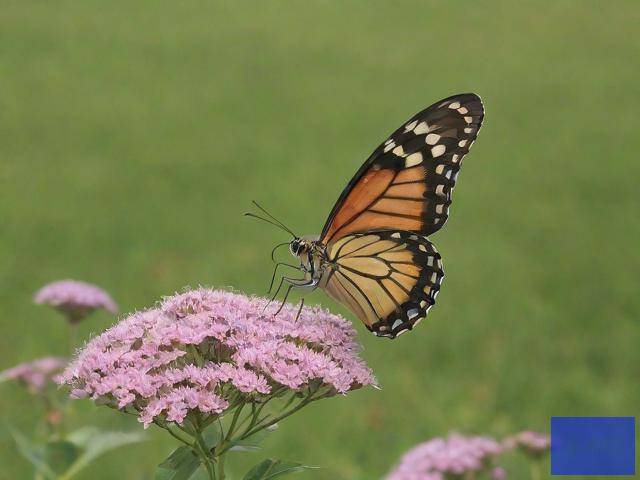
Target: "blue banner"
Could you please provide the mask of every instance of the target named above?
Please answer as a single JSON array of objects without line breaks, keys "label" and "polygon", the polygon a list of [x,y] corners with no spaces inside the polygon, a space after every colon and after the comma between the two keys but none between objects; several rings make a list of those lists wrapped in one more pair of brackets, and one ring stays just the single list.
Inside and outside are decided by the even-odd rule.
[{"label": "blue banner", "polygon": [[635,475],[635,417],[551,417],[551,475]]}]

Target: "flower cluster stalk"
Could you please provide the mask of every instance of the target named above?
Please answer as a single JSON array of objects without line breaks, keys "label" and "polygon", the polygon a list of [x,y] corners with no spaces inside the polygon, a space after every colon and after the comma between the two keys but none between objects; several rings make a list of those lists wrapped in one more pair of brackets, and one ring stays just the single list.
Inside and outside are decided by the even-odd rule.
[{"label": "flower cluster stalk", "polygon": [[[221,480],[225,479],[225,462],[226,454],[241,442],[275,425],[313,402],[330,396],[328,392],[315,392],[310,390],[301,399],[299,393],[291,393],[291,399],[287,402],[290,406],[279,414],[263,413],[265,407],[274,397],[266,398],[259,404],[246,398],[241,400],[225,412],[225,417],[230,419],[226,426],[222,415],[203,415],[197,412],[190,413],[182,425],[157,421],[153,423],[162,428],[182,444],[192,449],[193,453],[198,456],[207,473],[209,479]],[[206,430],[215,424],[218,429],[219,437],[216,443],[212,445],[208,444],[205,438]]]}]

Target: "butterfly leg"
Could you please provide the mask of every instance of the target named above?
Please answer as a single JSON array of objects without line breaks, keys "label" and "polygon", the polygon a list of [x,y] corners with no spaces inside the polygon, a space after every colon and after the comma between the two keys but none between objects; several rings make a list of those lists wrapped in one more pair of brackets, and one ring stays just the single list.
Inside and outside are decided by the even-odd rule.
[{"label": "butterfly leg", "polygon": [[[289,284],[286,291],[285,295],[281,304],[277,311],[275,312],[274,316],[278,314],[282,310],[291,291],[295,287],[314,290],[320,281],[312,278],[308,280],[304,279],[292,279],[287,277],[283,277],[281,284],[285,281]],[[300,313],[299,311],[297,318],[297,319]],[[302,305],[300,309],[301,311]]]},{"label": "butterfly leg", "polygon": [[267,306],[272,302],[273,302],[278,295],[287,277],[281,277],[281,278],[277,288],[275,291],[275,292],[271,298]]},{"label": "butterfly leg", "polygon": [[[303,282],[303,285],[306,280],[305,278],[299,279],[294,279],[287,277],[283,276],[280,280],[279,284],[274,294],[269,301],[265,306],[263,310],[263,314],[264,313],[271,303],[275,300],[279,293],[285,281],[289,283],[295,282],[296,283]],[[287,294],[288,296],[288,292],[287,290]],[[280,310],[279,308],[278,313]]]},{"label": "butterfly leg", "polygon": [[297,314],[294,321],[295,323],[299,318],[304,305],[304,296],[301,300],[299,309],[298,310]]},{"label": "butterfly leg", "polygon": [[269,294],[272,290],[275,280],[278,268],[281,266],[284,266],[296,269],[300,268],[296,266],[288,263],[282,262],[277,262],[275,266],[270,284],[267,294]]}]

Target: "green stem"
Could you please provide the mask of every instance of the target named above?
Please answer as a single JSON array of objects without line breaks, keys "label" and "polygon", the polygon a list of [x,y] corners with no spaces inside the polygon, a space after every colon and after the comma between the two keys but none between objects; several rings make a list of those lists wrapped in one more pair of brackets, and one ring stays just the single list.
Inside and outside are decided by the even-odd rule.
[{"label": "green stem", "polygon": [[531,465],[531,476],[532,480],[541,480],[541,470],[539,461],[535,460],[534,460]]},{"label": "green stem", "polygon": [[[260,409],[252,412],[254,418],[244,432],[231,442],[232,446],[236,441],[245,439],[264,429],[268,428],[277,423],[301,409],[305,406],[314,401],[329,395],[327,393],[316,397],[310,395],[297,404],[296,406],[273,419],[265,423],[262,423],[269,417],[265,416],[261,421],[256,422]],[[218,457],[220,457],[232,447],[226,445],[217,452]]]},{"label": "green stem", "polygon": [[285,418],[291,415],[310,403],[323,397],[325,395],[321,395],[315,398],[311,396],[307,397],[299,403],[293,408],[266,423],[259,422],[255,427],[247,432],[243,433],[240,439],[246,438],[252,435],[265,428],[267,428],[279,422]]},{"label": "green stem", "polygon": [[225,442],[228,436],[224,434],[224,428],[222,422],[218,416],[218,421],[220,429],[221,435],[221,439],[219,443],[215,448],[214,451],[217,456],[218,472],[219,479],[223,480],[225,476],[224,469],[224,463],[225,457],[224,452],[220,453]]},{"label": "green stem", "polygon": [[[249,431],[256,425],[267,419],[271,415],[267,415],[259,420],[262,411],[269,402],[276,398],[276,393],[263,402],[256,410],[255,403],[251,403],[251,407],[252,411],[250,416],[245,417],[240,425],[244,424],[246,420],[251,419],[249,426],[244,431],[243,435]],[[244,439],[244,436],[240,437]]]},{"label": "green stem", "polygon": [[201,457],[204,463],[208,473],[211,480],[216,480],[215,464],[211,454],[202,435],[198,424],[196,424],[194,429],[195,433],[195,441],[194,446],[200,451]]},{"label": "green stem", "polygon": [[190,418],[188,417],[185,421],[184,425],[176,425],[179,429],[188,435],[193,438],[193,443],[188,444],[200,458],[206,469],[209,480],[217,480],[215,469],[215,462],[216,460],[214,456],[207,446],[202,434],[203,429],[204,430],[201,416],[196,414]]},{"label": "green stem", "polygon": [[209,480],[217,480],[215,469],[215,466],[208,457],[205,451],[200,453],[201,459],[202,459],[209,478]]},{"label": "green stem", "polygon": [[171,429],[169,425],[165,426],[167,427],[160,427],[168,431],[170,435],[171,435],[182,443],[188,446],[192,446],[193,441],[189,441],[184,439]]},{"label": "green stem", "polygon": [[240,414],[244,407],[246,402],[244,399],[236,408],[233,418],[226,436],[223,441],[225,441],[229,439],[233,435],[237,421],[238,421]]},{"label": "green stem", "polygon": [[77,329],[77,325],[76,323],[68,322],[69,326],[69,355],[72,357],[74,354],[76,350],[75,350],[77,346],[77,335],[78,337]]},{"label": "green stem", "polygon": [[[201,459],[206,469],[209,480],[225,480],[225,455],[238,441],[243,440],[281,421],[316,400],[329,396],[329,392],[315,396],[310,391],[297,405],[271,420],[271,415],[266,415],[260,419],[261,412],[271,398],[267,400],[256,409],[255,403],[250,402],[252,408],[250,413],[240,420],[243,410],[247,403],[246,399],[239,400],[227,432],[225,433],[221,423],[220,428],[222,436],[220,441],[214,449],[209,449],[202,435],[202,431],[211,423],[216,420],[221,421],[217,415],[204,418],[197,416],[193,417],[185,427],[178,426],[178,428],[194,439],[189,443],[167,427],[166,429],[177,439],[191,447]],[[237,437],[233,438],[234,433],[243,426],[245,422],[250,419],[249,425]]]},{"label": "green stem", "polygon": [[194,450],[200,457],[204,465],[210,480],[217,480],[215,469],[215,465],[209,454],[208,450],[204,444],[200,435],[200,439],[197,438],[191,446]]},{"label": "green stem", "polygon": [[224,480],[225,478],[224,465],[225,456],[226,455],[222,454],[218,456],[218,476],[219,480]]}]

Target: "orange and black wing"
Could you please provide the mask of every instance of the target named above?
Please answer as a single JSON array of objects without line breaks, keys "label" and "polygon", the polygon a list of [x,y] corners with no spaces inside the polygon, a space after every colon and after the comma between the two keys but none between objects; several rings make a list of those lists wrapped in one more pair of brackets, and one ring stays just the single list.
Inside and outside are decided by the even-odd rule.
[{"label": "orange and black wing", "polygon": [[444,275],[440,256],[433,245],[423,236],[402,231],[387,230],[345,236],[327,247],[327,258],[332,264],[322,287],[330,296],[347,307],[361,319],[368,329],[377,335],[393,338],[407,330],[411,330],[426,314],[435,301]]},{"label": "orange and black wing", "polygon": [[332,210],[320,237],[320,242],[327,245],[351,234],[375,230],[402,230],[424,235],[428,235],[440,229],[447,220],[451,196],[463,158],[467,154],[477,135],[483,119],[484,111],[480,98],[473,93],[452,96],[440,101],[417,114],[397,130],[375,150],[349,183]]}]

